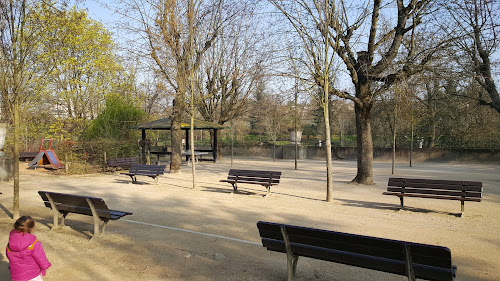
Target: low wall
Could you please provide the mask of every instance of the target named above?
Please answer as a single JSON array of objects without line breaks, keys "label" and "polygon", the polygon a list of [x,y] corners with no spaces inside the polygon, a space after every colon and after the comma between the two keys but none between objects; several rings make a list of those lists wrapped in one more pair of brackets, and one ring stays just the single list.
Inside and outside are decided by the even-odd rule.
[{"label": "low wall", "polygon": [[[436,148],[432,149],[414,149],[412,153],[412,161],[417,162],[432,161],[447,162],[451,161],[468,162],[483,162],[500,163],[500,150],[480,149],[447,149]],[[277,159],[295,159],[295,145],[286,145],[276,146],[275,149],[270,145],[261,145],[259,146],[235,146],[233,152],[234,156],[273,158],[273,153]],[[311,146],[301,146],[298,147],[298,159],[324,159],[326,155],[325,147]],[[332,152],[333,158],[337,159],[356,160],[356,155],[357,151],[355,147],[335,147]],[[374,148],[374,160],[381,161],[391,161],[392,157],[392,148]],[[409,161],[410,155],[410,149],[396,149],[396,161]],[[230,147],[223,146],[220,151],[225,158],[231,155]]]}]

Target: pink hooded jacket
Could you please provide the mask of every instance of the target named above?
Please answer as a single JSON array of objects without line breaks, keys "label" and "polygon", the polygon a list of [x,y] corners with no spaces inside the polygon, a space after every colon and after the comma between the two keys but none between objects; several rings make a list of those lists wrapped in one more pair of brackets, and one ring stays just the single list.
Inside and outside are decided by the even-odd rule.
[{"label": "pink hooded jacket", "polygon": [[41,274],[45,277],[45,270],[49,268],[51,264],[47,259],[41,243],[37,241],[35,235],[28,233],[24,233],[17,230],[13,230],[10,232],[9,243],[7,246],[6,253],[9,260],[10,273],[12,281],[26,281],[35,278]]}]

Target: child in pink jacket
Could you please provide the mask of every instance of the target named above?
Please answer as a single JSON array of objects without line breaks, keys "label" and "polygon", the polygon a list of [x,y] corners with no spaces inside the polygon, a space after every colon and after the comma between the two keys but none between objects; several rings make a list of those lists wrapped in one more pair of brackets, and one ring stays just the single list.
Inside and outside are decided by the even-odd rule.
[{"label": "child in pink jacket", "polygon": [[6,249],[6,253],[9,260],[9,267],[12,281],[26,281],[31,280],[38,281],[42,280],[41,275],[45,276],[45,271],[52,265],[47,259],[45,253],[41,244],[32,233],[35,226],[35,221],[29,216],[22,216],[14,223],[14,228],[10,233],[9,242]]}]

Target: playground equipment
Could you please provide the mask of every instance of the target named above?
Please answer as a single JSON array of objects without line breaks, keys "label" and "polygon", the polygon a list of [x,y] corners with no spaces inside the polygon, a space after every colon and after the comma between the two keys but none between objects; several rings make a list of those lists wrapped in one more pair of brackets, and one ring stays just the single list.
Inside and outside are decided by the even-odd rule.
[{"label": "playground equipment", "polygon": [[[40,147],[39,152],[35,158],[27,165],[31,168],[35,168],[39,166],[40,165],[50,165],[52,168],[57,169],[64,168],[64,166],[59,160],[54,150],[51,149],[53,139],[43,139],[42,138]],[[44,148],[44,143],[45,141],[49,141],[49,143],[48,148]]]}]

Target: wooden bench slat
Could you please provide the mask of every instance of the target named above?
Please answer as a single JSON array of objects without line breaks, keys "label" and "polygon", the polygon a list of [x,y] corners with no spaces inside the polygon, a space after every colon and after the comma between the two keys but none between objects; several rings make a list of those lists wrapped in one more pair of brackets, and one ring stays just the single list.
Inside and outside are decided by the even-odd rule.
[{"label": "wooden bench slat", "polygon": [[437,199],[454,200],[461,201],[461,211],[464,212],[464,202],[467,201],[480,202],[482,197],[482,190],[483,192],[482,182],[467,181],[442,180],[407,178],[389,178],[387,190],[383,195],[388,195],[399,196],[401,208],[404,208],[404,197],[413,197]]},{"label": "wooden bench slat", "polygon": [[129,172],[124,173],[120,173],[131,177],[133,183],[136,183],[136,176],[147,176],[152,178],[156,181],[154,182],[157,183],[158,177],[164,174],[164,171],[166,167],[166,165],[148,165],[136,164],[132,164],[130,167]]},{"label": "wooden bench slat", "polygon": [[250,170],[230,169],[228,173],[228,177],[224,180],[220,180],[220,182],[227,182],[232,184],[233,188],[233,192],[237,191],[237,183],[254,184],[258,184],[266,187],[268,192],[266,196],[270,194],[270,188],[271,186],[279,184],[281,175],[281,171],[272,171]]},{"label": "wooden bench slat", "polygon": [[481,199],[475,198],[463,198],[451,196],[446,196],[428,195],[420,194],[406,193],[404,194],[396,192],[384,192],[383,195],[392,195],[400,197],[414,197],[419,198],[440,199],[449,200],[462,201],[477,202],[481,202]]},{"label": "wooden bench slat", "polygon": [[464,181],[439,180],[427,179],[400,178],[399,178],[390,178],[387,186],[391,186],[402,187],[404,183],[405,188],[406,187],[422,188],[431,189],[443,189],[444,186],[446,189],[455,190],[462,190],[464,186],[466,190],[480,192],[482,192],[482,182]]},{"label": "wooden bench slat", "polygon": [[286,245],[281,230],[282,226],[286,231],[293,256],[302,256],[387,272],[406,276],[405,247],[409,247],[413,263],[413,268],[416,277],[428,280],[441,280],[446,281],[453,280],[456,269],[451,262],[451,251],[445,247],[372,237],[303,227],[265,222],[257,222],[263,245],[269,250],[287,253]]},{"label": "wooden bench slat", "polygon": [[[467,191],[464,193],[461,191],[454,190],[434,189],[417,189],[409,187],[404,188],[404,194],[405,193],[427,194],[432,195],[440,195],[455,196],[460,197],[465,194],[465,197],[469,197],[480,198],[482,197],[482,193],[479,192]],[[388,187],[387,190],[389,192],[398,192],[402,193],[403,192],[403,188],[401,187]]]},{"label": "wooden bench slat", "polygon": [[[53,208],[51,200],[58,212],[62,214],[62,223],[64,226],[64,220],[67,214],[72,213],[86,215],[94,217],[94,236],[103,232],[106,225],[109,220],[116,220],[127,215],[133,215],[129,212],[108,209],[107,205],[102,198],[87,196],[68,194],[44,191],[38,191],[39,194],[44,202],[45,206],[51,209]],[[57,227],[59,219],[54,209],[54,226]],[[98,223],[100,219],[104,223],[100,231]],[[95,209],[96,216],[93,214],[91,206]]]},{"label": "wooden bench slat", "polygon": [[[334,250],[347,251],[365,255],[377,256],[382,258],[404,260],[404,254],[401,247],[401,241],[344,233],[294,226],[287,230],[290,240],[295,243],[325,248]],[[427,260],[431,257],[438,257],[442,254],[443,248],[438,246],[434,247],[425,246],[425,251],[421,250],[420,244],[415,243],[411,243],[412,253],[418,259],[421,255]],[[268,226],[260,226],[259,230],[261,237],[265,237],[271,239],[282,240],[280,225]],[[451,266],[451,259],[433,258],[430,265]]]}]

